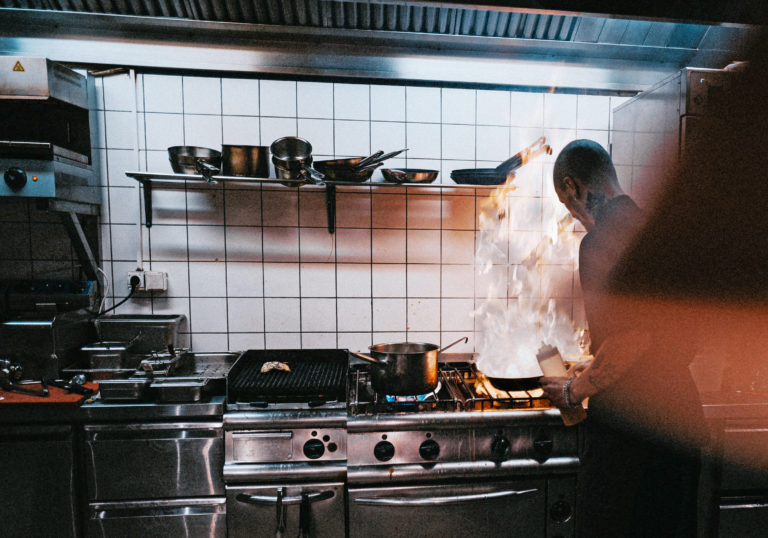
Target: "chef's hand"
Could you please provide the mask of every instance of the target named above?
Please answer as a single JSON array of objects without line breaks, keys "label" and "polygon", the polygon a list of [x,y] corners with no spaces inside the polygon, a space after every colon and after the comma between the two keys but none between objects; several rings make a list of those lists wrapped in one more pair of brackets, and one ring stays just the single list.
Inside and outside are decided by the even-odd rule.
[{"label": "chef's hand", "polygon": [[585,370],[590,366],[592,360],[585,360],[579,361],[574,363],[569,367],[567,372],[569,377],[577,377]]},{"label": "chef's hand", "polygon": [[563,396],[563,384],[571,377],[549,377],[545,376],[540,378],[541,386],[547,399],[549,399],[552,404],[559,408],[563,408],[564,409],[568,407]]}]

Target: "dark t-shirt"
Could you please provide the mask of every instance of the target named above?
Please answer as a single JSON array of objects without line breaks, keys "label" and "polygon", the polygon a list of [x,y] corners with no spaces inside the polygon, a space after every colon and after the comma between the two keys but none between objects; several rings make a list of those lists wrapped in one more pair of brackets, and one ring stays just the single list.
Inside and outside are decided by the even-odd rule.
[{"label": "dark t-shirt", "polygon": [[636,360],[625,374],[590,398],[586,424],[587,440],[579,477],[579,513],[577,519],[581,536],[695,536],[698,463],[698,435],[702,432],[703,418],[697,392],[687,368],[692,356],[686,347],[677,345],[674,332],[665,331],[663,324],[642,298],[617,293],[613,281],[614,268],[621,263],[627,247],[642,228],[642,212],[628,196],[622,195],[606,202],[595,214],[595,226],[585,237],[580,246],[579,269],[593,352],[612,334],[639,328],[652,333],[652,348]]}]

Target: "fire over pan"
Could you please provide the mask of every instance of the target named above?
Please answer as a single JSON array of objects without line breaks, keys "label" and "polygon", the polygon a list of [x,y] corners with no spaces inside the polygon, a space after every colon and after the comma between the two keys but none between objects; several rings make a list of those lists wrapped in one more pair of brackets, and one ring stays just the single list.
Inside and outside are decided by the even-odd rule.
[{"label": "fire over pan", "polygon": [[389,344],[379,344],[368,347],[372,356],[351,352],[355,356],[372,363],[371,374],[371,379],[374,390],[380,394],[397,396],[404,395],[419,395],[433,391],[437,387],[438,377],[438,354],[459,343],[468,341],[468,337],[464,337],[442,348],[434,344],[409,342]]}]

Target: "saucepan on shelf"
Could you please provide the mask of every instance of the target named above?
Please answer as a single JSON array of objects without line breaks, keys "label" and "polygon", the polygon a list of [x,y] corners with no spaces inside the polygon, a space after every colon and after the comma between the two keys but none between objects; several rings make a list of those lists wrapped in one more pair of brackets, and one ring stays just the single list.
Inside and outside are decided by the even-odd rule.
[{"label": "saucepan on shelf", "polygon": [[[312,153],[312,145],[307,141],[301,138],[293,136],[278,138],[271,145],[272,161],[275,166],[276,174],[278,178],[292,181],[301,180],[305,182],[324,186],[325,175],[311,166],[313,162]],[[302,183],[283,183],[287,186],[300,186]]]},{"label": "saucepan on shelf", "polygon": [[229,176],[248,177],[265,178],[269,177],[269,156],[270,148],[266,146],[234,145],[222,145],[222,175]]}]

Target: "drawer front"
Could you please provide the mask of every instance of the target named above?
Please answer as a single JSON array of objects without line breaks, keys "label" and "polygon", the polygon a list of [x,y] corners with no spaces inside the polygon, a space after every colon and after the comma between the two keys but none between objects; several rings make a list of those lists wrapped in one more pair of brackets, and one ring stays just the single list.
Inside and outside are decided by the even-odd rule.
[{"label": "drawer front", "polygon": [[221,423],[162,424],[85,426],[85,457],[88,499],[92,501],[104,501],[224,495],[222,473],[224,456],[223,431]]},{"label": "drawer front", "polygon": [[544,535],[546,527],[546,486],[544,480],[521,480],[507,483],[457,484],[393,487],[358,488],[349,490],[349,500],[350,538],[371,538],[399,536],[454,536],[462,530],[470,533],[474,536],[500,536],[525,538]]},{"label": "drawer front", "polygon": [[182,499],[162,501],[147,501],[128,503],[94,503],[89,506],[89,516],[86,525],[86,537],[91,538],[109,537],[132,538],[143,538],[154,536],[201,538],[226,538],[226,501],[222,496],[202,499]]},{"label": "drawer front", "polygon": [[[303,536],[302,527],[314,538],[337,538],[345,536],[345,502],[344,487],[342,483],[311,483],[313,484],[262,486],[251,487],[245,486],[228,486],[226,495],[227,499],[227,515],[228,537],[233,538],[243,538],[273,537],[277,535],[279,528],[282,536]],[[302,517],[302,499],[304,495],[307,501]],[[282,521],[278,521],[277,514],[281,514]],[[282,509],[278,511],[278,503]]]}]

